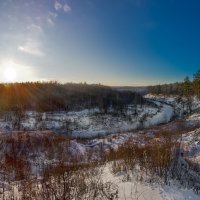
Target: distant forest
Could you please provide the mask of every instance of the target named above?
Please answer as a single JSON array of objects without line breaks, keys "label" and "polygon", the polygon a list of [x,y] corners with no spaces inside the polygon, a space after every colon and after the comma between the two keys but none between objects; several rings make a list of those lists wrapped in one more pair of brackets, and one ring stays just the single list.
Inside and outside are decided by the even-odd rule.
[{"label": "distant forest", "polygon": [[55,82],[28,82],[26,83],[0,84],[0,111],[13,111],[18,110],[29,111],[27,110],[43,112],[52,111],[64,111],[79,110],[89,108],[99,108],[102,112],[107,113],[109,108],[111,107],[117,111],[122,111],[126,108],[128,104],[143,104],[144,100],[141,95],[134,92],[128,91],[118,91],[114,90],[109,87],[100,85],[76,84],[72,83],[62,84]]},{"label": "distant forest", "polygon": [[153,86],[149,86],[147,89],[148,93],[156,94],[171,95],[178,95],[188,97],[195,95],[199,98],[200,98],[200,70],[198,70],[194,75],[192,80],[189,79],[189,77],[185,77],[184,81],[170,84],[166,84]]}]

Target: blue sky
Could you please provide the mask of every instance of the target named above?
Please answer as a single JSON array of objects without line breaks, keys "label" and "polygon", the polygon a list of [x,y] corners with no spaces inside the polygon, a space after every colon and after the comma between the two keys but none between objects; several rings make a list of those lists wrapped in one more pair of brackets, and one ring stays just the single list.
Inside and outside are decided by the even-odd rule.
[{"label": "blue sky", "polygon": [[180,81],[187,75],[191,77],[200,66],[200,11],[199,13],[200,3],[198,0],[170,0],[166,1],[158,0],[0,0],[0,68],[1,72],[0,77],[0,82],[11,81],[57,80],[61,82],[77,82],[100,83],[108,85],[144,85],[166,83]]}]

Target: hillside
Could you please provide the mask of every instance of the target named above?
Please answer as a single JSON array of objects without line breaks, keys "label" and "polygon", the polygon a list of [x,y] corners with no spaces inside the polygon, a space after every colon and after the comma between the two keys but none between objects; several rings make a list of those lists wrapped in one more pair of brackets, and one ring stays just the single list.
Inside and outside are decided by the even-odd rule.
[{"label": "hillside", "polygon": [[35,82],[31,83],[27,82],[27,83],[0,84],[0,111],[11,111],[15,110],[28,111],[64,111],[79,110],[89,108],[94,108],[98,107],[100,109],[104,112],[107,112],[107,109],[112,105],[113,108],[117,110],[123,110],[129,103],[136,104],[143,104],[144,102],[142,96],[134,92],[126,91],[122,92],[114,90],[107,86],[98,85],[78,84],[68,83],[64,84],[60,84],[56,82]]}]

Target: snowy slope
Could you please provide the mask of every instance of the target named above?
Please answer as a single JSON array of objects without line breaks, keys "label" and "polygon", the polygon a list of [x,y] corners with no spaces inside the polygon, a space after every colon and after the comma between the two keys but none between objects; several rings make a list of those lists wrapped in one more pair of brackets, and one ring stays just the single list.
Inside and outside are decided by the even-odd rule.
[{"label": "snowy slope", "polygon": [[118,186],[119,192],[119,199],[122,200],[131,200],[135,199],[140,200],[199,200],[200,196],[195,194],[193,190],[183,189],[184,188],[178,186],[178,184],[173,181],[171,182],[170,186],[165,185],[160,183],[152,183],[152,184],[137,180],[137,176],[134,178],[128,181],[123,181],[125,176],[126,175],[122,173],[112,174],[110,170],[109,165],[105,167],[104,173],[104,177],[105,181],[110,181],[114,183]]},{"label": "snowy slope", "polygon": [[[172,107],[169,105],[151,100],[157,105],[146,105],[134,107],[133,105],[130,105],[127,110],[124,114],[116,114],[112,112],[105,114],[100,113],[98,109],[87,110],[83,110],[78,112],[69,112],[45,113],[27,112],[25,117],[22,121],[21,126],[22,130],[61,130],[70,135],[76,137],[94,137],[100,135],[105,135],[118,132],[133,130],[140,128],[146,128],[155,125],[169,122],[174,115]],[[0,122],[0,131],[9,131],[13,129],[12,121],[1,119]]]}]

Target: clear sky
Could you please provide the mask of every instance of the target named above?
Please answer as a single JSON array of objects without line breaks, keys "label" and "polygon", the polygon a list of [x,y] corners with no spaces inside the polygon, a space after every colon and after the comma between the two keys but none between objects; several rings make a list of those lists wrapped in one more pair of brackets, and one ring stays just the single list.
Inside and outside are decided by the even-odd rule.
[{"label": "clear sky", "polygon": [[0,81],[25,81],[48,80],[56,80],[62,82],[76,82],[99,83],[110,85],[144,85],[173,82],[182,80],[187,75],[192,76],[200,66],[200,0],[153,0],[0,0]]}]

